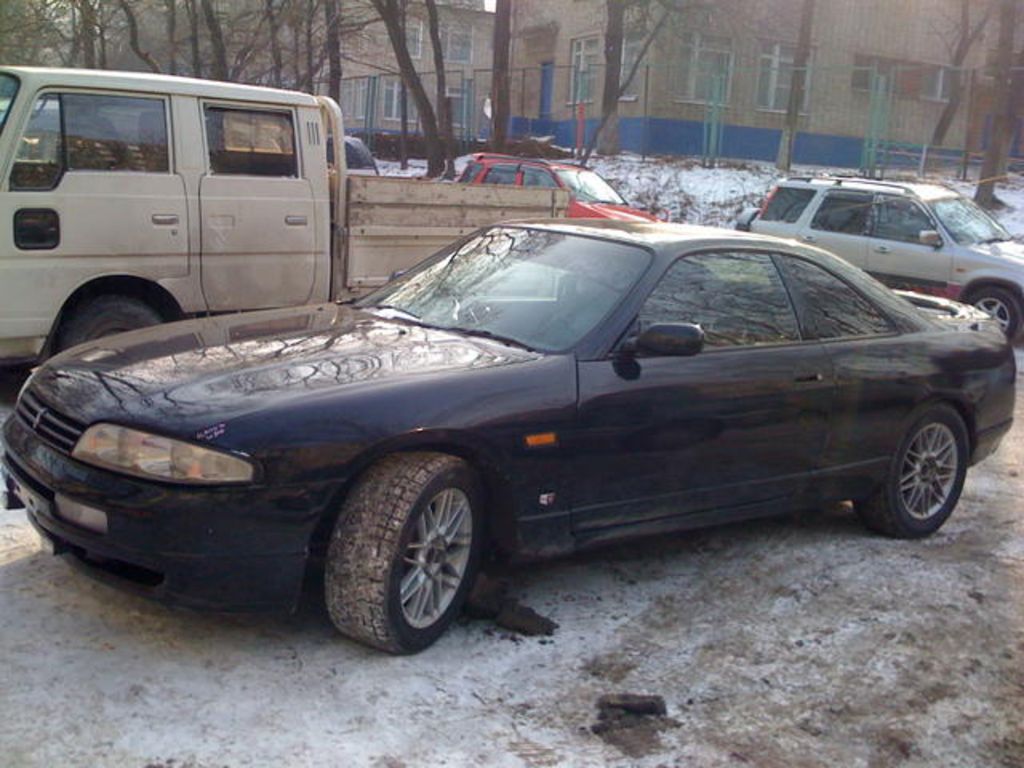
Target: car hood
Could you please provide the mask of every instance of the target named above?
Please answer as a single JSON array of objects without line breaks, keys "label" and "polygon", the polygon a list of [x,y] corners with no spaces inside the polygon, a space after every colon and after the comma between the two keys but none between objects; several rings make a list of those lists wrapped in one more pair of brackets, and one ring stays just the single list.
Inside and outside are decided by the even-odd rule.
[{"label": "car hood", "polygon": [[969,246],[970,251],[988,258],[995,259],[1009,263],[1018,268],[1024,268],[1024,244],[1014,241],[1003,241],[1005,242],[988,243]]},{"label": "car hood", "polygon": [[595,218],[603,218],[624,221],[660,221],[657,217],[649,213],[623,205],[608,203],[584,202],[577,200],[575,202],[579,209]]},{"label": "car hood", "polygon": [[166,432],[197,432],[218,421],[248,414],[272,404],[329,390],[382,386],[410,378],[506,366],[538,359],[544,355],[484,339],[380,317],[350,307],[327,305],[238,314],[169,324],[113,336],[73,348],[52,359],[35,372],[28,386],[44,404],[84,424],[106,420],[158,426]]}]

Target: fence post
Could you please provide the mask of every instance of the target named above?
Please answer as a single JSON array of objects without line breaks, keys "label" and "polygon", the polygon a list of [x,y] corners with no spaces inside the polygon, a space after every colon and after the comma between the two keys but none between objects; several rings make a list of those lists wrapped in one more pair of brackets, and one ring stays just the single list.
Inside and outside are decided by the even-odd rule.
[{"label": "fence post", "polygon": [[649,123],[649,84],[650,66],[648,62],[645,66],[643,96],[644,100],[641,145],[642,160],[647,160]]},{"label": "fence post", "polygon": [[525,101],[527,78],[527,68],[524,66],[521,71],[520,107],[521,117],[527,120],[527,133],[533,133],[532,118],[527,117]]}]

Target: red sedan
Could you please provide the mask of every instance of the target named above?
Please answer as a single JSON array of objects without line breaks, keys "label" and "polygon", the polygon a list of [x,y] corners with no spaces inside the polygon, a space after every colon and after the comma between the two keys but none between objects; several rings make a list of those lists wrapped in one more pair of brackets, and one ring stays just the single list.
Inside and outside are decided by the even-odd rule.
[{"label": "red sedan", "polygon": [[593,171],[573,164],[539,159],[527,159],[498,154],[478,153],[469,162],[459,179],[462,183],[483,184],[500,184],[567,189],[570,194],[570,204],[566,215],[571,218],[598,218],[628,221],[658,221],[657,217],[647,212],[630,207],[625,201],[603,178]]}]

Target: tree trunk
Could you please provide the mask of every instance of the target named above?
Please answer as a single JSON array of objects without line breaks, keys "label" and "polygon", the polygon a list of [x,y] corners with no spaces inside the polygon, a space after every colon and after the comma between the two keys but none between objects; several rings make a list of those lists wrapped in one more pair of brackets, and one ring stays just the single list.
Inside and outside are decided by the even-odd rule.
[{"label": "tree trunk", "polygon": [[402,79],[417,108],[426,146],[428,166],[427,175],[433,177],[439,176],[443,172],[445,163],[444,147],[439,136],[436,114],[409,53],[404,31],[404,3],[399,0],[372,0],[373,5],[384,24],[393,49]]},{"label": "tree trunk", "polygon": [[178,74],[177,57],[177,0],[166,0],[166,30],[168,46],[169,66],[169,73],[173,75]]},{"label": "tree trunk", "polygon": [[447,96],[447,82],[436,0],[426,0],[429,34],[431,39],[436,82],[436,99],[438,107],[437,112],[445,158],[443,178],[452,180],[455,176],[455,141],[450,101]]},{"label": "tree trunk", "polygon": [[199,0],[185,0],[185,5],[189,23],[189,44],[191,64],[191,73],[193,77],[199,78],[203,77],[202,59],[201,55],[200,38],[199,12],[196,4]]},{"label": "tree trunk", "polygon": [[313,25],[316,7],[316,0],[307,0],[306,7],[306,11],[304,15],[305,68],[305,73],[303,81],[303,90],[309,93],[313,93],[315,85],[315,75],[313,41]]},{"label": "tree trunk", "polygon": [[[951,58],[951,66],[958,70],[962,68],[969,52],[980,37],[987,23],[991,6],[987,7],[982,19],[972,27],[970,16],[971,0],[961,0],[961,16],[957,43]],[[961,105],[964,93],[964,72],[958,71],[952,81],[949,100],[945,105],[934,128],[930,143],[930,147],[941,147],[945,141],[948,132]]]},{"label": "tree trunk", "polygon": [[1013,92],[1014,79],[1013,72],[1013,48],[1017,11],[1017,0],[1002,0],[1000,9],[996,72],[995,112],[988,144],[983,161],[980,178],[975,195],[975,202],[983,207],[991,209],[995,206],[995,185],[1002,177],[1009,152],[1016,115],[1016,99]]},{"label": "tree trunk", "polygon": [[134,12],[128,0],[120,0],[120,6],[126,18],[129,36],[129,44],[131,49],[136,56],[145,63],[150,70],[155,73],[161,73],[161,69],[158,63],[150,53],[142,48],[139,37],[138,23]]},{"label": "tree trunk", "polygon": [[493,41],[492,84],[492,118],[491,145],[494,150],[500,152],[505,150],[510,112],[510,95],[509,72],[511,36],[511,20],[512,0],[496,0]]},{"label": "tree trunk", "polygon": [[279,88],[283,87],[283,60],[280,41],[278,33],[279,18],[274,4],[275,0],[265,0],[264,7],[264,15],[267,21],[271,58],[271,84],[275,87]]},{"label": "tree trunk", "polygon": [[342,63],[341,59],[340,20],[340,0],[324,0],[325,18],[325,33],[328,58],[328,94],[331,98],[340,103],[341,99]]},{"label": "tree trunk", "polygon": [[226,49],[221,24],[213,5],[213,0],[201,0],[201,5],[209,35],[212,52],[213,79],[227,81],[229,77]]},{"label": "tree trunk", "polygon": [[603,126],[598,144],[599,152],[606,155],[615,154],[619,152],[618,106],[621,90],[620,82],[621,74],[626,4],[625,0],[606,0],[606,19],[604,53],[605,65],[602,98],[602,120]]},{"label": "tree trunk", "polygon": [[83,56],[84,67],[93,69],[97,68],[97,42],[96,12],[91,0],[78,0],[79,20],[79,34]]},{"label": "tree trunk", "polygon": [[795,54],[790,90],[784,127],[781,135],[776,165],[780,171],[789,172],[792,165],[793,148],[797,131],[800,111],[803,106],[807,84],[807,66],[810,58],[815,0],[804,0],[797,47]]}]

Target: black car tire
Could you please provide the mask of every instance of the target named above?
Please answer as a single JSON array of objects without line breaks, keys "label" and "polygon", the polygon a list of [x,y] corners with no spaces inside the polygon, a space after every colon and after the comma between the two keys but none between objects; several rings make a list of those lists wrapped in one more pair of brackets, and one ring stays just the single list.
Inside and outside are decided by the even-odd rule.
[{"label": "black car tire", "polygon": [[1021,329],[1023,308],[1021,298],[1008,289],[995,286],[985,286],[970,295],[970,303],[979,308],[985,309],[984,305],[986,301],[996,303],[1006,309],[1006,326],[1004,330],[1008,339],[1014,340]]},{"label": "black car tire", "polygon": [[[948,405],[940,404],[927,407],[913,419],[892,459],[886,481],[872,496],[855,504],[856,511],[863,523],[871,530],[891,537],[909,539],[925,537],[937,531],[946,521],[958,503],[965,479],[969,457],[969,440],[967,428],[958,412]],[[941,506],[924,519],[911,513],[901,490],[901,485],[909,459],[908,454],[916,438],[933,425],[939,425],[938,429],[948,429],[955,443],[955,472],[952,476],[952,484]]]},{"label": "black car tire", "polygon": [[[435,642],[461,610],[477,571],[483,537],[482,492],[476,472],[464,461],[451,455],[436,453],[403,453],[386,457],[369,468],[347,495],[329,543],[325,569],[325,599],[330,618],[339,631],[358,642],[395,654],[418,652]],[[449,489],[462,493],[468,501],[471,524],[466,565],[450,603],[429,626],[413,626],[406,614],[400,594],[410,544],[430,503]]]},{"label": "black car tire", "polygon": [[71,314],[63,320],[56,339],[56,350],[60,351],[85,342],[122,332],[147,327],[164,322],[163,316],[155,309],[139,299],[121,295],[100,295],[72,309]]}]

